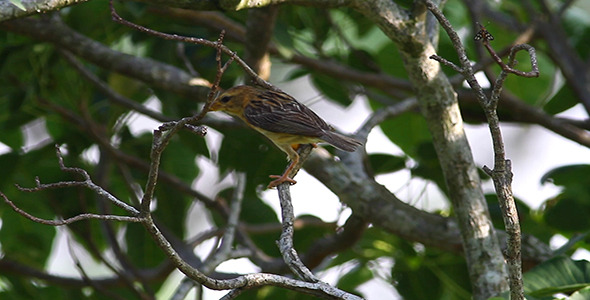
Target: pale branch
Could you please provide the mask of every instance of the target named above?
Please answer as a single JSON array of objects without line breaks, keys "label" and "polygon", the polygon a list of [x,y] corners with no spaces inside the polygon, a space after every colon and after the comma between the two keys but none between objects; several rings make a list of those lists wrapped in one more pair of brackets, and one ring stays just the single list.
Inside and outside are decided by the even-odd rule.
[{"label": "pale branch", "polygon": [[83,177],[85,181],[75,181],[63,182],[48,184],[42,184],[37,176],[35,179],[37,185],[32,188],[25,188],[18,185],[16,186],[22,191],[31,192],[35,192],[47,189],[59,188],[77,186],[87,187],[98,195],[103,197],[119,207],[123,209],[133,216],[138,216],[139,212],[137,209],[120,200],[93,182],[87,172],[81,168],[71,167],[66,167],[60,150],[59,145],[55,145],[56,153],[60,169],[65,172],[73,173]]},{"label": "pale branch", "polygon": [[280,203],[283,228],[282,229],[281,236],[277,244],[284,260],[293,273],[303,280],[310,282],[321,282],[303,263],[293,246],[293,236],[294,230],[293,228],[294,216],[290,193],[289,183],[285,182],[277,187],[278,191],[278,195]]},{"label": "pale branch", "polygon": [[83,3],[89,0],[54,0],[50,1],[42,0],[22,0],[21,3],[22,7],[18,7],[11,1],[0,1],[0,22],[37,14],[43,14],[64,8],[68,6]]},{"label": "pale branch", "polygon": [[179,130],[184,124],[186,117],[167,130],[166,135],[159,130],[154,130],[151,158],[151,163],[144,195],[141,206],[142,223],[157,244],[164,252],[178,269],[190,278],[197,281],[205,286],[209,288],[218,290],[231,289],[246,289],[269,285],[277,286],[295,290],[304,293],[326,298],[355,299],[359,298],[321,282],[313,283],[309,283],[284,277],[279,275],[260,273],[243,275],[236,278],[223,280],[211,278],[200,271],[193,267],[181,258],[172,245],[164,236],[158,227],[154,222],[149,211],[149,207],[153,198],[154,190],[157,183],[157,177],[161,156],[173,133]]},{"label": "pale branch", "polygon": [[0,197],[2,197],[7,204],[16,212],[26,218],[37,223],[53,226],[61,226],[71,224],[78,221],[94,219],[99,220],[108,220],[126,222],[141,222],[141,219],[137,217],[124,216],[110,215],[106,215],[87,213],[79,214],[73,217],[61,220],[48,220],[36,217],[21,209],[14,204],[4,193],[0,192]]},{"label": "pale branch", "polygon": [[192,288],[195,287],[195,282],[187,277],[184,277],[180,282],[176,288],[174,292],[170,298],[170,300],[183,300],[185,299]]},{"label": "pale branch", "polygon": [[[245,173],[238,172],[236,175],[236,181],[237,183],[232,198],[232,202],[230,206],[230,213],[228,218],[226,227],[221,244],[219,248],[219,253],[229,253],[234,242],[235,232],[239,222],[239,218],[242,206],[246,184],[246,177]],[[219,259],[218,262],[222,262]],[[227,255],[224,254],[220,256]]]},{"label": "pale branch", "polygon": [[[402,59],[401,60],[416,94],[422,116],[432,137],[432,142],[437,155],[453,209],[458,221],[455,225],[459,225],[462,243],[472,285],[473,297],[477,299],[486,299],[508,289],[507,274],[499,243],[491,222],[477,170],[464,129],[463,122],[455,91],[438,63],[428,58],[435,53],[436,45],[432,44],[433,39],[427,35],[428,18],[432,18],[422,1],[416,1],[411,10],[404,9],[394,2],[386,0],[356,1],[355,8],[376,24],[390,40],[395,43]],[[384,212],[380,211],[375,214],[384,217]],[[354,188],[360,188],[355,183]]]},{"label": "pale branch", "polygon": [[[186,124],[200,120],[207,112],[208,106],[214,98],[216,89],[222,75],[229,63],[234,60],[245,69],[248,74],[257,78],[256,82],[262,82],[269,86],[266,82],[258,77],[251,70],[237,55],[222,44],[223,32],[216,43],[199,39],[181,37],[163,34],[134,24],[120,18],[115,12],[111,1],[111,12],[114,19],[121,23],[141,31],[149,33],[159,37],[202,44],[214,47],[217,51],[217,75],[206,104],[201,113],[196,116],[184,118],[176,122],[170,122],[161,126],[158,130],[154,130],[152,146],[150,157],[150,165],[144,195],[141,201],[140,217],[142,215],[142,223],[158,246],[163,250],[177,268],[188,277],[212,289],[244,289],[267,285],[274,285],[296,290],[305,293],[330,298],[361,299],[321,282],[314,282],[313,286],[307,283],[286,278],[281,276],[263,273],[243,275],[233,279],[223,280],[211,278],[201,271],[193,267],[182,259],[154,222],[150,213],[150,209],[158,179],[159,168],[162,154],[174,134]],[[231,58],[229,62],[224,65],[221,64],[221,52],[228,54],[228,50]],[[301,147],[300,151],[311,151],[311,145]],[[298,171],[299,166],[294,172]],[[301,288],[302,284],[306,286]]]},{"label": "pale branch", "polygon": [[[386,231],[411,241],[453,252],[461,252],[462,248],[460,234],[457,222],[454,218],[441,216],[440,214],[424,212],[404,202],[376,181],[368,176],[360,177],[350,172],[350,159],[346,157],[355,155],[347,153],[341,154],[341,160],[337,161],[325,150],[316,148],[305,165],[305,170],[338,195],[341,201],[353,210],[354,214],[359,218],[366,220],[371,220],[372,224]],[[527,235],[522,238],[525,243],[523,249],[523,259],[530,265],[535,265],[553,256],[553,253],[549,246],[532,236]],[[502,242],[507,235],[500,230],[496,231]]]},{"label": "pale branch", "polygon": [[[492,177],[498,198],[508,238],[506,256],[506,261],[508,268],[509,282],[511,299],[524,299],[524,291],[522,279],[522,267],[521,250],[522,246],[520,225],[512,191],[512,173],[510,161],[506,159],[504,145],[497,113],[497,107],[503,85],[508,73],[526,77],[537,77],[539,74],[535,52],[533,48],[527,45],[512,46],[508,64],[504,63],[488,43],[495,38],[480,24],[480,30],[475,37],[475,41],[480,39],[492,57],[501,67],[502,71],[494,84],[490,99],[486,96],[477,81],[471,64],[467,58],[465,50],[456,33],[450,23],[438,8],[431,1],[425,1],[429,10],[433,13],[450,37],[454,47],[460,59],[462,66],[459,70],[477,95],[486,116],[493,144],[494,156],[494,170],[484,167],[485,171]],[[526,48],[530,56],[532,71],[524,72],[512,68],[515,63],[515,52]]]},{"label": "pale branch", "polygon": [[[473,67],[467,56],[466,51],[457,32],[453,28],[449,21],[432,1],[426,0],[424,2],[428,10],[434,15],[449,37],[458,55],[461,67],[456,66],[452,68],[462,71],[459,73],[461,73],[469,85],[474,91],[477,97],[480,102],[487,102],[487,98],[481,86],[475,77]],[[432,57],[430,58],[434,59],[437,57]]]}]

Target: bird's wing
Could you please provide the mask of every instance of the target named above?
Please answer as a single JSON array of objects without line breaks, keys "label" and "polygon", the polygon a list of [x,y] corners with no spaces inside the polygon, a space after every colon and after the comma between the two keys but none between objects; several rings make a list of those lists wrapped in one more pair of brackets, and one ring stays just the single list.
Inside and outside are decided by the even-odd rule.
[{"label": "bird's wing", "polygon": [[264,91],[251,101],[244,109],[244,116],[249,123],[265,130],[273,132],[315,137],[323,135],[324,131],[331,131],[330,126],[310,109],[298,102],[289,95],[272,91]]}]

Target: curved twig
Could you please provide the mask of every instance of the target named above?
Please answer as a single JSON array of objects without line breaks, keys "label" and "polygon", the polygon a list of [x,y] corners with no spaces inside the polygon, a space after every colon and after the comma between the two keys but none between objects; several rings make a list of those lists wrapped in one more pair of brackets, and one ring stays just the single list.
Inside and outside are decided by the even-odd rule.
[{"label": "curved twig", "polygon": [[48,220],[36,217],[21,209],[14,204],[4,193],[0,192],[0,197],[2,197],[7,204],[16,212],[28,219],[37,223],[53,226],[61,226],[70,224],[78,221],[85,220],[93,219],[100,220],[109,220],[127,222],[141,222],[141,218],[137,217],[110,215],[93,214],[89,213],[76,215],[76,216],[62,220]]}]

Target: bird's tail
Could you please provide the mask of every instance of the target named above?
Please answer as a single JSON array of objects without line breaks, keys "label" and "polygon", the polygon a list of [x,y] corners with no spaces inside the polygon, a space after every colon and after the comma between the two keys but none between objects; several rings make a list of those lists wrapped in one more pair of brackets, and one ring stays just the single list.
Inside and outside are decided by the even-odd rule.
[{"label": "bird's tail", "polygon": [[363,144],[357,140],[332,131],[326,131],[324,135],[319,138],[339,149],[346,151],[351,152],[355,151],[357,147],[361,146]]}]

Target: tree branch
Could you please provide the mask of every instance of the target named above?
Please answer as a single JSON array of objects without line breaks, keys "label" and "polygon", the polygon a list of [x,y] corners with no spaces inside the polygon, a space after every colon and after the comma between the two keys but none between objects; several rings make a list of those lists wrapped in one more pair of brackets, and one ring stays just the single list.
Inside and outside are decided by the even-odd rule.
[{"label": "tree branch", "polygon": [[71,5],[82,3],[89,0],[55,0],[51,1],[41,0],[23,0],[21,2],[24,9],[20,8],[15,5],[10,1],[0,1],[0,22],[1,22],[17,18],[20,18],[28,16],[37,14],[46,13],[64,8]]},{"label": "tree branch", "polygon": [[[487,98],[475,78],[471,64],[467,59],[465,51],[456,33],[448,21],[433,3],[426,1],[426,5],[439,21],[450,37],[459,56],[462,65],[461,72],[475,91],[486,116],[493,142],[495,162],[493,171],[486,167],[483,168],[493,179],[499,201],[506,230],[508,234],[507,251],[506,258],[508,266],[511,299],[524,299],[524,291],[522,279],[521,240],[521,235],[519,219],[511,188],[512,180],[511,162],[505,158],[505,151],[497,113],[497,107],[504,81],[509,73],[527,77],[537,77],[539,73],[534,49],[528,45],[517,45],[512,47],[508,64],[504,64],[489,44],[493,37],[482,25],[480,30],[475,37],[476,40],[481,40],[490,54],[501,67],[502,71],[494,84],[491,97]],[[529,52],[532,68],[532,72],[524,72],[513,69],[515,62],[515,53],[523,48]]]}]

